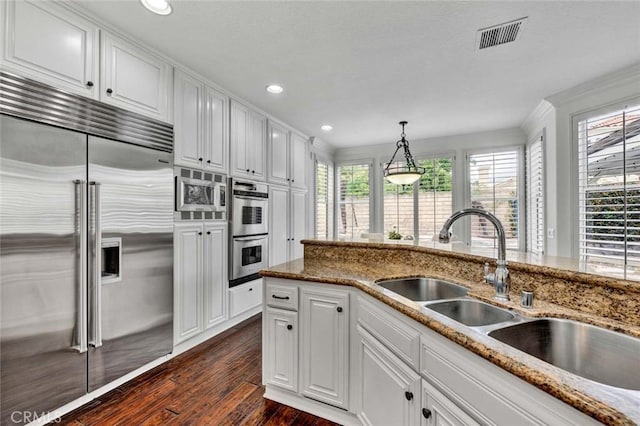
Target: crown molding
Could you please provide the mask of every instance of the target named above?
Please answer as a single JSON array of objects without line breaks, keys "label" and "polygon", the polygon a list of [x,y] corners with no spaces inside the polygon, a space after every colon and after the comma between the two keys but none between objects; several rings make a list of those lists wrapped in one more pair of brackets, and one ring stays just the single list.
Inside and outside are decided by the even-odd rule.
[{"label": "crown molding", "polygon": [[542,126],[540,125],[548,114],[553,112],[555,108],[551,103],[543,99],[538,104],[530,113],[521,124],[519,129],[522,129],[527,136],[539,130]]}]

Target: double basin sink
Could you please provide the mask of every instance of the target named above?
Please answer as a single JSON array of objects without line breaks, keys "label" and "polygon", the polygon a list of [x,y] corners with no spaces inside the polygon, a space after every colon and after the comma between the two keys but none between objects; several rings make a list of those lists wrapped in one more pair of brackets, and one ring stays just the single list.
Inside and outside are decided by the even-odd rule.
[{"label": "double basin sink", "polygon": [[436,312],[488,336],[564,370],[598,383],[625,389],[640,390],[640,340],[626,335],[595,326],[565,319],[549,318],[531,319],[492,305],[466,297],[467,291],[466,287],[436,279],[419,277],[375,282],[379,286],[413,301],[423,304],[424,308]]}]

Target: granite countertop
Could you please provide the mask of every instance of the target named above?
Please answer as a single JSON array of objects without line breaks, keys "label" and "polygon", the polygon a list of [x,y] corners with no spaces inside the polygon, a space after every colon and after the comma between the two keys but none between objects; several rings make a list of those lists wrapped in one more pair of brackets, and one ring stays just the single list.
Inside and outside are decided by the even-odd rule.
[{"label": "granite countertop", "polygon": [[[261,271],[262,276],[350,286],[361,290],[509,372],[605,424],[640,424],[640,391],[627,390],[597,383],[560,369],[433,311],[426,310],[419,304],[374,284],[379,280],[421,275],[396,268],[391,264],[380,265],[373,257],[369,266],[364,262],[353,263],[336,258],[334,262],[299,259]],[[493,301],[493,288],[485,284],[436,274],[427,274],[433,277],[458,283],[469,289],[468,296],[512,310],[526,317],[553,317],[570,318],[599,325],[640,337],[640,327],[621,323],[570,309],[537,299],[533,309],[524,309],[512,301],[504,303]],[[315,250],[320,246],[337,244],[330,242],[306,241],[305,244],[313,244]],[[338,243],[344,246],[360,243]],[[464,257],[473,255],[455,254]],[[445,250],[443,256],[449,255]],[[536,267],[530,265],[521,267]]]}]

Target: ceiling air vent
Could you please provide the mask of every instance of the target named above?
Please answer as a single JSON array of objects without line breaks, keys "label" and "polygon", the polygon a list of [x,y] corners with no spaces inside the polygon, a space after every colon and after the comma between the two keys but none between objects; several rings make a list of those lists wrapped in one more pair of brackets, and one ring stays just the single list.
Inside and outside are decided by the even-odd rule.
[{"label": "ceiling air vent", "polygon": [[477,43],[478,50],[480,50],[508,43],[515,41],[517,36],[522,32],[525,23],[528,17],[524,17],[519,19],[490,27],[478,30]]}]

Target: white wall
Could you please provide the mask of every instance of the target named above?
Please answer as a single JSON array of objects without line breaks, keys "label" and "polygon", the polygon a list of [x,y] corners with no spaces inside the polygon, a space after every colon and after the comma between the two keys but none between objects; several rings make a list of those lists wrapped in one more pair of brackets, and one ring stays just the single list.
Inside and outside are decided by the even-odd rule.
[{"label": "white wall", "polygon": [[[499,148],[524,145],[526,140],[524,130],[517,128],[503,129],[480,133],[455,135],[416,140],[411,140],[411,122],[406,129],[407,136],[412,154],[417,158],[440,155],[454,155],[454,191],[453,210],[456,211],[466,207],[465,193],[466,152],[492,148]],[[334,160],[336,164],[359,161],[371,161],[373,165],[371,193],[373,205],[371,223],[371,232],[384,232],[382,215],[383,207],[383,181],[382,164],[389,161],[395,149],[395,140],[390,140],[389,143],[348,148],[337,149],[334,154]],[[461,235],[466,235],[464,230],[454,226],[454,233]],[[398,125],[398,140],[400,137],[400,129]]]}]

